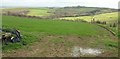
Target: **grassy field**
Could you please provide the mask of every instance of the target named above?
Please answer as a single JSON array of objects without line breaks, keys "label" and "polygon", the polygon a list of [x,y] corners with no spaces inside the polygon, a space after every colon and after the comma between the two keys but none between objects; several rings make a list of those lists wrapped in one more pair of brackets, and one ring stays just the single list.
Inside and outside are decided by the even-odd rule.
[{"label": "grassy field", "polygon": [[[43,18],[42,20],[36,19],[22,18],[16,17],[10,16],[12,17],[8,16],[3,16],[3,27],[16,28],[21,29],[19,30],[24,30],[26,32],[35,32],[33,31],[38,32],[46,32],[52,34],[61,34],[64,35],[71,34],[75,35],[73,34],[78,35],[95,35],[99,34],[100,27],[97,26],[92,24],[85,23],[79,22],[81,23],[77,22],[73,22],[61,21],[58,20],[54,21],[51,19],[45,20],[47,19],[44,20]],[[89,27],[89,31],[88,29]],[[78,29],[75,29],[76,28]],[[57,31],[54,31],[55,30]]]},{"label": "grassy field", "polygon": [[69,17],[61,18],[59,19],[70,20],[74,20],[72,21],[79,20],[83,20],[88,22],[92,22],[91,21],[94,17],[95,21],[99,20],[100,21],[106,21],[107,24],[106,25],[102,25],[109,29],[113,31],[115,34],[116,32],[116,37],[118,34],[118,26],[116,27],[110,27],[110,24],[114,24],[114,23],[118,24],[118,20],[119,14],[118,16],[119,12],[113,12],[111,13],[106,13],[92,16],[88,16],[74,17]]},{"label": "grassy field", "polygon": [[26,15],[35,16],[47,16],[52,15],[52,13],[48,13],[52,11],[52,9],[46,8],[30,8],[27,10],[31,11]]},{"label": "grassy field", "polygon": [[[37,19],[27,18],[23,18],[12,16],[3,16],[3,28],[15,28],[20,30],[23,36],[23,39],[22,39],[25,44],[28,44],[25,46],[21,44],[23,42],[19,43],[13,43],[15,44],[10,43],[9,45],[3,45],[3,52],[7,52],[6,56],[7,55],[13,55],[16,53],[12,53],[12,50],[16,50],[15,51],[18,49],[23,48],[24,51],[28,51],[29,49],[28,47],[32,45],[34,42],[38,42],[39,46],[34,47],[34,48],[38,49],[37,47],[40,47],[40,49],[44,48],[43,50],[49,49],[50,48],[49,45],[52,45],[52,49],[54,48],[58,48],[63,42],[63,45],[66,47],[62,50],[67,49],[68,49],[67,47],[71,48],[72,47],[77,45],[87,47],[98,47],[106,50],[113,54],[110,55],[115,56],[116,56],[117,52],[117,40],[106,30],[96,25],[82,22],[77,22],[63,21],[59,20],[45,19]],[[43,53],[38,51],[40,55],[41,53]],[[32,49],[34,50],[33,48],[29,50],[31,51]],[[16,54],[15,56],[20,56]],[[18,53],[20,52],[19,50]],[[24,52],[23,55],[25,54]]]},{"label": "grassy field", "polygon": [[0,9],[1,10],[3,11],[3,13],[7,11],[15,12],[20,11],[29,11],[27,14],[27,15],[32,16],[48,16],[53,14],[51,12],[55,11],[53,10],[55,9],[45,8],[4,8],[6,9]]},{"label": "grassy field", "polygon": [[81,7],[83,6],[79,7],[81,6],[75,6],[77,7],[74,6],[72,7],[67,7],[61,8],[55,7],[51,7],[47,8],[49,7],[45,7],[41,8],[43,7],[39,8],[8,8],[2,9],[4,14],[5,13],[8,11],[10,11],[14,13],[15,11],[17,14],[17,11],[29,11],[27,15],[34,16],[53,16],[54,14],[54,17],[60,16],[61,17],[66,17],[67,15],[67,17],[71,16],[75,17],[73,16],[78,16],[85,15],[83,16],[88,15],[94,15],[91,13],[97,12],[94,14],[99,14],[111,12],[116,11],[118,11],[114,9],[104,8],[90,7]]},{"label": "grassy field", "polygon": [[93,16],[86,16],[74,17],[70,17],[60,18],[60,19],[73,20],[80,20],[78,19],[83,20],[84,20],[88,22],[91,22],[91,19],[95,18],[93,19],[101,21],[107,21],[109,23],[114,22],[118,20],[118,12],[113,12],[111,13],[106,13]]},{"label": "grassy field", "polygon": [[98,20],[102,22],[102,21],[106,21],[107,24],[102,26],[106,26],[104,27],[108,28],[114,32],[114,34],[115,32],[117,37],[118,33],[118,28],[117,30],[118,26],[116,27],[110,27],[110,24],[114,24],[114,23],[118,24],[118,19],[119,15],[117,14],[120,12],[113,12],[111,13],[105,13],[97,15],[92,16],[88,16],[74,17],[67,17],[61,18],[59,19],[70,20],[74,20],[72,21],[79,20],[83,20],[88,22],[92,22],[90,21],[94,18],[96,22]]}]

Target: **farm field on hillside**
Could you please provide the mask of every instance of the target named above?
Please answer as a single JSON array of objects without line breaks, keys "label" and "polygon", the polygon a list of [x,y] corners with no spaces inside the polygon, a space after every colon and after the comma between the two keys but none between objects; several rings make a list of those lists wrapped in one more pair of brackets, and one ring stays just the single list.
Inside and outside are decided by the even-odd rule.
[{"label": "farm field on hillside", "polygon": [[[42,17],[42,16],[50,16],[50,15],[53,15],[53,13],[52,12],[54,12],[54,9],[50,9],[50,8],[5,8],[5,9],[1,9],[3,14],[4,13],[4,14],[8,14],[8,12],[12,14],[15,14],[15,15],[21,15],[22,14],[22,15],[26,15],[26,16],[41,16]],[[22,13],[20,14],[20,13]],[[25,13],[23,14],[23,13]]]},{"label": "farm field on hillside", "polygon": [[[112,30],[115,34],[116,32],[116,37],[118,33],[118,28],[117,30],[118,26],[118,19],[119,15],[117,14],[120,12],[113,12],[111,13],[105,13],[97,15],[90,16],[86,16],[74,17],[68,17],[60,18],[58,19],[69,20],[76,21],[77,20],[81,20],[85,21],[90,22],[94,19],[94,21],[98,22],[106,22],[106,24],[101,24],[105,27],[110,29],[108,30]],[[114,26],[116,27],[111,27]],[[101,23],[99,23],[99,24],[100,24]]]},{"label": "farm field on hillside", "polygon": [[74,17],[70,17],[60,18],[60,19],[73,20],[84,20],[88,22],[92,22],[91,21],[94,17],[95,20],[104,21],[108,21],[106,22],[110,23],[114,21],[115,23],[118,19],[118,12],[114,12],[110,13],[105,13],[97,15],[90,16],[86,16]]},{"label": "farm field on hillside", "polygon": [[53,9],[45,8],[30,8],[27,10],[31,11],[26,15],[35,16],[49,16],[53,14],[49,12],[53,12]]},{"label": "farm field on hillside", "polygon": [[[55,56],[66,56],[73,57],[77,55],[74,55],[74,49],[76,49],[76,46],[82,48],[89,48],[98,49],[102,50],[102,54],[96,55],[99,56],[104,56],[102,57],[111,56],[117,56],[118,49],[117,51],[118,45],[117,38],[110,33],[110,32],[105,29],[93,24],[81,22],[63,21],[62,20],[48,19],[42,19],[26,18],[22,17],[8,16],[3,16],[3,28],[15,28],[20,30],[22,34],[23,37],[22,42],[18,43],[8,44],[10,45],[4,45],[3,48],[3,56],[16,56],[20,57],[20,56],[24,57],[25,56],[29,57],[30,56],[37,57],[44,56],[42,57],[48,56],[46,57]],[[22,45],[22,44],[23,42],[27,45]],[[90,55],[93,56],[95,55]]]},{"label": "farm field on hillside", "polygon": [[79,59],[88,57],[97,58],[101,58],[105,59],[111,57],[109,58],[113,59],[119,58],[119,42],[118,42],[120,37],[119,22],[120,24],[119,16],[120,18],[119,12],[120,14],[120,8],[116,7],[119,5],[115,3],[117,3],[120,1],[116,0],[103,0],[105,1],[99,0],[95,0],[97,1],[92,0],[88,1],[88,0],[81,1],[83,0],[59,0],[61,1],[55,0],[7,0],[0,2],[3,5],[0,5],[0,13],[1,17],[0,22],[0,49],[0,58],[5,59],[18,59],[16,58],[25,59],[33,59],[37,57],[38,59],[42,57],[43,59],[47,57],[51,57],[57,59],[57,57],[70,57]]},{"label": "farm field on hillside", "polygon": [[66,7],[62,8],[56,7],[48,7],[34,8],[9,8],[1,9],[4,11],[1,13],[8,14],[9,11],[13,16],[13,14],[16,15],[23,15],[34,16],[38,16],[42,17],[46,16],[61,17],[70,17],[68,16],[74,17],[83,16],[90,15],[88,16],[93,15],[94,12],[95,15],[105,13],[115,12],[116,11],[117,13],[117,10],[108,8],[104,8],[90,7],[77,6],[75,7]]}]

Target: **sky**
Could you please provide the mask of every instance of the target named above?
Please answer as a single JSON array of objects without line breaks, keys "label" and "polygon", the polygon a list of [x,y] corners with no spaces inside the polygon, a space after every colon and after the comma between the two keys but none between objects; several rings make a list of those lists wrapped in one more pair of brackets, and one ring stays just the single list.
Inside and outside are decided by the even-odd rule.
[{"label": "sky", "polygon": [[116,8],[117,10],[118,6],[118,3],[120,0],[0,0],[0,7],[58,7],[73,6],[79,6],[77,5],[81,6],[96,7],[103,7],[112,8]]}]

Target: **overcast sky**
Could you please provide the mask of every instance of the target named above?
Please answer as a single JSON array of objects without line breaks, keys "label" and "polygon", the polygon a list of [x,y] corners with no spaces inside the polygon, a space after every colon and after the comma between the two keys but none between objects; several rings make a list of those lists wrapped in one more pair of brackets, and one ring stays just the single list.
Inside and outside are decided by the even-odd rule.
[{"label": "overcast sky", "polygon": [[1,2],[0,3],[0,7],[6,6],[9,7],[57,7],[72,6],[78,6],[78,5],[82,6],[97,7],[103,7],[114,8],[118,8],[118,3],[120,0],[0,0]]}]

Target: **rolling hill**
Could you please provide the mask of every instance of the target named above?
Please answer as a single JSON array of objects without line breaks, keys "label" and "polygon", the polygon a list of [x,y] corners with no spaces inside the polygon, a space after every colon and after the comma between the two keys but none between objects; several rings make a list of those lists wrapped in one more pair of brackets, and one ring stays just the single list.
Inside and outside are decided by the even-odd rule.
[{"label": "rolling hill", "polygon": [[113,22],[114,20],[114,22],[118,20],[118,12],[114,12],[110,13],[107,13],[101,14],[90,16],[86,16],[74,17],[67,17],[61,18],[59,19],[72,20],[84,20],[88,22],[92,22],[90,21],[94,18],[96,20],[103,21],[107,21],[109,23]]},{"label": "rolling hill", "polygon": [[[74,51],[74,47],[86,48],[99,49],[103,51],[99,56],[104,56],[102,57],[111,56],[118,56],[118,42],[117,37],[112,34],[111,33],[111,32],[102,27],[98,26],[97,24],[89,23],[92,18],[94,17],[95,20],[105,21],[108,23],[112,23],[116,22],[118,18],[118,14],[116,9],[105,8],[89,7],[78,6],[76,7],[72,6],[74,7],[69,7],[59,8],[55,7],[45,8],[24,8],[2,9],[3,11],[2,22],[2,27],[6,29],[17,29],[21,31],[22,37],[22,41],[17,43],[9,43],[8,45],[4,45],[2,46],[3,52],[3,57],[9,57],[7,56],[14,57],[33,57],[48,56],[59,57],[63,56],[65,57],[67,56],[72,57],[74,56],[70,54],[75,54],[71,51]],[[27,16],[30,16],[48,17],[53,17],[52,19],[50,18],[31,18]],[[83,22],[79,21],[73,22],[75,20],[84,20],[88,22]],[[66,20],[74,20],[72,21],[64,21]],[[20,17],[21,15],[26,16],[24,17]],[[60,20],[60,19],[64,19],[65,20]],[[115,27],[114,27],[115,30],[117,28]],[[113,30],[113,27],[111,27],[112,28]]]},{"label": "rolling hill", "polygon": [[53,16],[54,18],[59,17],[71,17],[86,16],[95,15],[105,13],[116,12],[119,10],[115,9],[105,8],[91,7],[86,7],[78,6],[74,6],[72,7],[65,7],[61,8],[55,7],[51,7],[37,8],[9,8],[1,9],[4,11],[1,13],[6,14],[8,14],[8,12],[12,14],[20,15],[35,16],[43,16],[41,17],[48,16]]},{"label": "rolling hill", "polygon": [[[62,49],[61,53],[60,54],[65,51],[63,50],[70,49],[66,51],[66,53],[71,53],[71,48],[73,48],[75,46],[88,47],[95,48],[99,48],[99,47],[104,50],[108,52],[106,53],[104,53],[104,56],[116,56],[117,54],[117,48],[116,48],[118,43],[117,42],[116,38],[109,32],[103,28],[100,27],[96,25],[82,22],[75,22],[65,21],[49,19],[36,19],[20,17],[10,16],[2,16],[3,18],[3,28],[15,28],[20,30],[22,35],[22,42],[18,43],[13,43],[15,44],[10,43],[9,45],[3,45],[3,52],[4,56],[25,56],[26,53],[28,57],[29,56],[37,56],[35,55],[41,56],[45,55],[47,56],[49,52],[50,47],[52,47],[52,49],[57,49],[57,50]],[[33,51],[37,51],[36,55],[32,54]],[[41,50],[45,53],[41,55],[39,55],[43,52],[40,52]],[[37,48],[42,48],[39,51],[34,49],[39,49]],[[65,46],[58,49],[57,48],[61,46]],[[20,47],[21,49],[21,51],[27,51],[25,52],[20,52]],[[67,55],[68,56],[72,56],[68,54],[63,55],[63,56]],[[26,45],[22,45],[22,43],[28,44]],[[11,52],[13,51],[16,51],[16,53]],[[46,52],[44,51],[48,50],[48,52]],[[52,51],[56,52],[56,50],[54,50]],[[110,54],[108,55],[107,53],[109,52]],[[38,42],[37,44],[34,42]],[[35,44],[37,45],[33,45],[33,43]],[[54,53],[53,55],[50,56],[54,56]],[[30,52],[29,50],[30,48]]]}]

